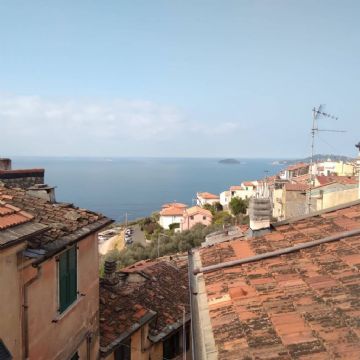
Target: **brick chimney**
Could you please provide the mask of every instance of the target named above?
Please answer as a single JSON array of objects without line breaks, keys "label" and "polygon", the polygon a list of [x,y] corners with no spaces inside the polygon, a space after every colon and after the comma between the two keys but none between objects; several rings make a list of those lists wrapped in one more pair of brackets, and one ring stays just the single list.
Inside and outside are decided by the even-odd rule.
[{"label": "brick chimney", "polygon": [[250,228],[253,236],[260,232],[266,232],[270,229],[271,207],[270,198],[251,198],[249,206]]}]

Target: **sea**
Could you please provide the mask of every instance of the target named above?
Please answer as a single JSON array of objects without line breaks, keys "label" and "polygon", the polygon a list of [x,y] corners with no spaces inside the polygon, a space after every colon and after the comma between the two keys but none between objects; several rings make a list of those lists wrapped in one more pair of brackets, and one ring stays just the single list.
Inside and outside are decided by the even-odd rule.
[{"label": "sea", "polygon": [[63,157],[12,157],[13,163],[13,169],[30,168],[45,168],[45,182],[49,185],[56,186],[56,200],[60,202],[70,202],[79,207],[102,213],[118,222],[124,222],[127,213],[128,219],[133,220],[148,216],[153,212],[160,210],[162,204],[175,201],[184,203],[190,206],[194,204],[197,192],[205,191],[217,194],[228,189],[232,185],[239,185],[242,181],[260,179],[277,173],[283,166],[272,163],[279,159],[239,159],[239,164],[224,164],[215,158],[93,158]]}]

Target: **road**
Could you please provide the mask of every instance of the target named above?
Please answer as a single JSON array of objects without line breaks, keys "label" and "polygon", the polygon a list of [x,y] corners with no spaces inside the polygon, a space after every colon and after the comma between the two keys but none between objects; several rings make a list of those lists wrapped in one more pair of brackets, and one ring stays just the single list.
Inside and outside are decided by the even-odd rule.
[{"label": "road", "polygon": [[110,251],[116,248],[120,251],[124,248],[124,230],[121,230],[119,234],[112,237],[100,244],[99,245],[99,254],[104,255]]}]

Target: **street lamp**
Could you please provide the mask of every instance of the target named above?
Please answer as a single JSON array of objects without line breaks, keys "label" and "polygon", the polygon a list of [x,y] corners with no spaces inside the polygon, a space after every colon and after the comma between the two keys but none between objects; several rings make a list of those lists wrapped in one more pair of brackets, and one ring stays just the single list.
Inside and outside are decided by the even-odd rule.
[{"label": "street lamp", "polygon": [[160,237],[162,236],[170,238],[170,236],[165,234],[159,234],[158,238],[157,239],[157,255],[158,259],[160,257],[159,253],[159,249]]}]

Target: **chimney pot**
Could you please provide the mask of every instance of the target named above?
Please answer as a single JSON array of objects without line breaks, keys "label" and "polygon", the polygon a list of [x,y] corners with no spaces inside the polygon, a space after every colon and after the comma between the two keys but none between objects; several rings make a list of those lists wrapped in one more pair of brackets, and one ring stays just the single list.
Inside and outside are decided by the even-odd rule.
[{"label": "chimney pot", "polygon": [[251,198],[249,206],[250,228],[253,231],[268,229],[270,228],[271,207],[270,198]]}]

